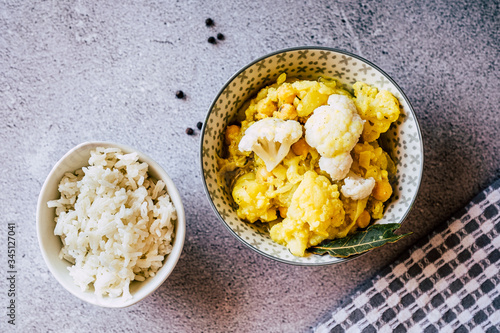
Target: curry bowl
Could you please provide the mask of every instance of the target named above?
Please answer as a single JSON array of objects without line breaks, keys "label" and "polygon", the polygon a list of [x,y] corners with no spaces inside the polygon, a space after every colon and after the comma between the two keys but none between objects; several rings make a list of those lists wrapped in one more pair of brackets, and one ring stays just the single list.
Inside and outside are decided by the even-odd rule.
[{"label": "curry bowl", "polygon": [[231,195],[231,190],[227,183],[218,178],[218,159],[223,151],[225,129],[235,118],[247,101],[254,97],[261,88],[275,82],[282,73],[286,73],[288,77],[310,80],[315,80],[321,77],[333,78],[346,90],[352,92],[352,87],[355,82],[361,81],[381,90],[386,90],[393,94],[400,104],[400,116],[381,137],[384,147],[395,162],[397,170],[393,182],[393,193],[391,198],[386,204],[384,216],[375,224],[402,223],[410,211],[418,192],[423,172],[423,143],[417,119],[410,103],[399,86],[385,73],[375,65],[359,56],[338,49],[319,47],[301,47],[282,50],[266,55],[245,66],[231,77],[216,96],[207,114],[202,131],[200,147],[201,170],[207,195],[212,207],[218,218],[229,231],[244,244],[261,255],[285,263],[299,265],[324,265],[344,262],[358,256],[341,258],[325,255],[321,256],[310,254],[303,257],[293,256],[286,247],[273,242],[265,225],[258,223],[249,223],[240,219],[236,212],[238,207]]}]

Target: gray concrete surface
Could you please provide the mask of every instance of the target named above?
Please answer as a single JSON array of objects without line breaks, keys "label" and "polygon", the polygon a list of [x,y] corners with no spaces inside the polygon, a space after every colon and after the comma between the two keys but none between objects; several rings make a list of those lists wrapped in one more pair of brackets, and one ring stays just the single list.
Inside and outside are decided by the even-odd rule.
[{"label": "gray concrete surface", "polygon": [[[7,291],[7,222],[17,223],[17,332],[137,332],[141,331],[196,332],[307,332],[334,306],[377,270],[396,259],[401,252],[452,215],[500,174],[499,65],[499,1],[358,1],[172,1],[44,1],[3,0],[0,5],[0,152],[2,156],[0,178],[1,249],[0,269],[0,332],[14,328],[6,323]],[[415,108],[425,140],[425,169],[421,193],[403,229],[415,235],[343,265],[323,267],[294,267],[267,260],[239,244],[217,220],[203,191],[198,163],[199,131],[191,137],[183,131],[202,120],[216,92],[233,73],[248,62],[276,49],[304,45],[320,45],[340,48],[361,55],[381,67],[403,88]],[[88,140],[110,140],[130,145],[147,153],[164,166],[178,186],[184,201],[188,222],[185,250],[173,274],[153,295],[137,305],[121,310],[103,309],[83,303],[64,290],[50,274],[40,254],[35,232],[35,209],[39,191],[51,167],[71,147]],[[207,38],[221,32],[227,37],[216,45],[207,44]],[[188,97],[178,101],[173,94],[181,88]],[[206,28],[204,22],[208,16],[215,20],[214,28]]]}]

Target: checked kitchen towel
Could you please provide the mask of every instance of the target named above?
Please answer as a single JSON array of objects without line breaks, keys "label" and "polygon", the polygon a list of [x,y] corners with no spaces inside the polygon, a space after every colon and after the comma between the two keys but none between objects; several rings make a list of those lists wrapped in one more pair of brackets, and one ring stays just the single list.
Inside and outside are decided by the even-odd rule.
[{"label": "checked kitchen towel", "polygon": [[314,329],[316,333],[331,332],[484,332],[491,333],[500,331],[500,179],[481,193],[451,220],[441,226],[433,233],[419,242],[402,256],[398,261],[384,269],[348,299],[325,320]]}]

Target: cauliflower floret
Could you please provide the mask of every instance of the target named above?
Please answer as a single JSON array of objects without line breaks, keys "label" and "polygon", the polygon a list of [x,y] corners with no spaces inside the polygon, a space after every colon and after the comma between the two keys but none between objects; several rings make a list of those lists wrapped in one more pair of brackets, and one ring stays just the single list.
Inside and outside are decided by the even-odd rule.
[{"label": "cauliflower floret", "polygon": [[344,184],[341,189],[343,195],[350,198],[354,200],[361,200],[367,198],[371,194],[376,183],[374,178],[370,177],[366,179],[356,174],[351,172],[348,177],[344,179]]},{"label": "cauliflower floret", "polygon": [[299,117],[306,117],[310,115],[316,108],[322,105],[326,104],[329,96],[334,93],[334,89],[328,86],[321,82],[307,81],[297,81],[291,84],[297,92],[297,100],[293,100]]},{"label": "cauliflower floret", "polygon": [[339,193],[336,185],[332,185],[326,177],[319,175],[313,171],[309,171],[304,174],[304,178],[293,194],[290,205],[287,211],[286,218],[281,222],[274,225],[270,231],[270,235],[273,240],[288,247],[292,254],[298,256],[304,256],[306,248],[316,245],[325,239],[334,238],[340,226],[344,223],[345,214],[342,202],[338,199]]},{"label": "cauliflower floret", "polygon": [[248,107],[245,111],[245,115],[247,120],[257,120],[266,118],[272,116],[273,112],[277,111],[278,107],[278,97],[276,88],[272,86],[264,88],[260,90],[256,97],[252,99]]},{"label": "cauliflower floret", "polygon": [[346,152],[350,152],[357,142],[363,130],[364,122],[358,114],[354,102],[346,96],[342,95],[331,95],[328,100],[329,105],[324,105],[316,108],[305,124],[305,138],[307,143],[311,146],[317,149],[321,156],[328,157],[332,157]]},{"label": "cauliflower floret", "polygon": [[349,172],[351,166],[353,162],[353,160],[349,152],[347,152],[330,158],[326,157],[321,157],[319,160],[319,165],[320,169],[328,173],[333,180],[341,180],[345,178]]},{"label": "cauliflower floret", "polygon": [[302,127],[299,122],[292,120],[284,120],[272,118],[265,118],[254,123],[248,128],[239,143],[238,149],[241,151],[252,151],[265,162],[266,168],[270,173],[284,158],[288,153],[292,144],[299,140],[302,136]]},{"label": "cauliflower floret", "polygon": [[268,188],[265,184],[257,182],[255,173],[250,172],[237,179],[233,188],[232,195],[235,201],[238,205],[237,215],[242,219],[244,219],[252,223],[258,220],[266,222],[274,220],[277,218],[276,209],[272,204],[270,199],[266,194]]},{"label": "cauliflower floret", "polygon": [[399,108],[399,102],[390,92],[383,90],[379,92],[377,88],[368,85],[362,82],[358,82],[353,85],[354,93],[356,97],[355,102],[360,114],[361,118],[367,121],[362,134],[363,138],[366,142],[372,142],[379,138],[380,134],[386,132],[392,123],[398,119],[400,113]]}]

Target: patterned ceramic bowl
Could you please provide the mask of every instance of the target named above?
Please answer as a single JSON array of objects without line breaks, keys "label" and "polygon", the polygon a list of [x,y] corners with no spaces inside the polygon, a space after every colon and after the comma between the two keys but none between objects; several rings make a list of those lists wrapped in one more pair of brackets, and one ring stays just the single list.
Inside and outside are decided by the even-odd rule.
[{"label": "patterned ceramic bowl", "polygon": [[267,230],[255,224],[246,223],[238,218],[236,211],[237,207],[230,194],[230,190],[217,182],[217,160],[222,148],[225,128],[245,102],[252,97],[264,86],[275,82],[278,76],[285,71],[289,77],[297,77],[301,79],[315,79],[321,76],[333,77],[348,90],[352,91],[352,85],[357,81],[363,81],[380,89],[388,90],[398,99],[401,106],[401,116],[384,135],[391,155],[397,164],[397,179],[391,201],[387,203],[384,217],[376,222],[380,224],[389,223],[402,223],[409,212],[418,192],[422,176],[423,166],[423,142],[414,111],[404,93],[390,77],[372,63],[356,55],[338,49],[315,47],[304,47],[283,50],[267,55],[250,63],[230,78],[215,99],[211,106],[205,121],[201,139],[201,165],[206,191],[213,208],[219,218],[232,234],[247,246],[266,257],[290,264],[305,265],[321,265],[339,263],[348,260],[329,256],[309,255],[305,257],[294,257],[287,248],[272,241]]}]

